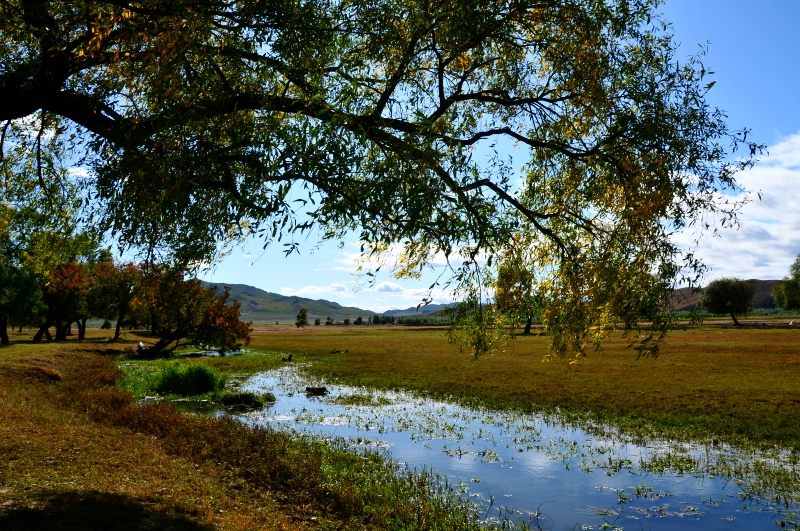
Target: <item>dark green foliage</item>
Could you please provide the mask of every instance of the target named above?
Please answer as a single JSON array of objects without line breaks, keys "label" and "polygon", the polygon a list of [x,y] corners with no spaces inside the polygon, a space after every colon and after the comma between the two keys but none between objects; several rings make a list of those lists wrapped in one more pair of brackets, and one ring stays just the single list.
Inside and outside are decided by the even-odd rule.
[{"label": "dark green foliage", "polygon": [[299,308],[296,318],[296,327],[301,328],[299,327],[304,327],[308,325],[308,310],[305,308]]},{"label": "dark green foliage", "polygon": [[174,394],[187,396],[203,394],[220,390],[225,385],[212,369],[203,365],[189,365],[183,369],[178,363],[168,366],[161,374],[157,385],[154,390],[164,394]]},{"label": "dark green foliage", "polygon": [[712,282],[705,288],[703,289],[700,301],[701,306],[710,313],[719,314],[729,314],[737,326],[739,325],[736,315],[748,312],[752,308],[753,290],[752,285],[746,281],[734,278],[723,278]]},{"label": "dark green foliage", "polygon": [[777,286],[773,292],[773,298],[776,304],[783,310],[800,310],[800,256],[798,256],[790,267],[789,276],[784,278],[783,283]]}]

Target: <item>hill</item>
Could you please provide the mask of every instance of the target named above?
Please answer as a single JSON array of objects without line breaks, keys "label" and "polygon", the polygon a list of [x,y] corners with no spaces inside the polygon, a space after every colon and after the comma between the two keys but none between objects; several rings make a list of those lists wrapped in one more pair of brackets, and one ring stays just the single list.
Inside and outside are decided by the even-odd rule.
[{"label": "hill", "polygon": [[411,307],[404,309],[400,309],[388,310],[381,315],[395,316],[393,317],[418,316],[431,316],[440,314],[445,310],[454,305],[452,304],[431,304],[419,307]]},{"label": "hill", "polygon": [[[753,309],[770,309],[776,306],[772,298],[772,292],[776,286],[782,282],[781,280],[766,280],[750,279],[746,281],[753,285]],[[698,308],[700,292],[694,292],[689,288],[682,288],[675,291],[671,299],[671,304],[675,310],[694,310]]]},{"label": "hill", "polygon": [[286,296],[265,291],[255,287],[243,284],[205,283],[210,286],[215,286],[220,290],[227,285],[231,290],[231,299],[239,302],[241,306],[242,318],[246,320],[271,322],[278,321],[294,321],[300,308],[306,308],[308,312],[308,317],[311,322],[318,317],[323,321],[329,316],[336,321],[342,321],[347,318],[353,320],[359,316],[366,319],[376,312],[353,307],[345,307],[335,302],[322,299],[317,300],[295,296]]}]

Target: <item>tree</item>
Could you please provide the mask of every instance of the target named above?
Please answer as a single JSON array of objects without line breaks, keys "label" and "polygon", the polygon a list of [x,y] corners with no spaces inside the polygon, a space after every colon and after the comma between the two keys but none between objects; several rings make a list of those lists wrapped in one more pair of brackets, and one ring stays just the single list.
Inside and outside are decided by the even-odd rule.
[{"label": "tree", "polygon": [[798,256],[790,267],[789,276],[785,277],[782,283],[777,286],[773,292],[773,298],[778,306],[784,310],[796,310],[800,309],[800,256]]},{"label": "tree", "polygon": [[[609,286],[625,285],[636,292],[635,280],[656,269],[675,282],[684,268],[701,269],[691,253],[672,244],[671,232],[713,217],[725,225],[735,223],[736,208],[719,198],[736,187],[735,170],[751,165],[760,147],[726,125],[723,113],[708,105],[705,94],[714,85],[699,57],[678,63],[670,30],[656,15],[658,0],[502,0],[495,2],[366,1],[340,2],[224,2],[187,0],[142,2],[13,0],[0,4],[0,145],[27,146],[22,164],[40,168],[41,145],[51,137],[82,163],[93,186],[91,215],[123,242],[184,264],[214,256],[221,242],[256,234],[288,239],[287,252],[297,247],[292,234],[318,224],[329,239],[357,229],[367,255],[403,246],[401,270],[416,271],[439,253],[457,265],[451,281],[467,290],[485,279],[479,267],[487,257],[500,256],[515,233],[529,236],[529,269],[540,272],[536,288],[544,302],[543,321],[553,335],[555,351],[582,350],[589,330],[606,330]],[[729,153],[741,145],[750,149],[741,156]]]},{"label": "tree", "polygon": [[531,262],[523,257],[528,247],[521,238],[526,235],[520,235],[519,245],[509,246],[505,254],[501,259],[497,267],[494,289],[495,293],[494,300],[499,312],[508,316],[513,327],[520,321],[525,322],[523,332],[524,336],[530,334],[534,317],[538,314],[542,301],[538,301],[534,291],[536,283],[535,272],[526,266]]},{"label": "tree", "polygon": [[746,281],[734,278],[723,278],[712,282],[702,290],[700,302],[701,306],[711,313],[722,314],[729,314],[736,326],[740,326],[735,314],[744,314],[752,308],[753,290],[752,284]]},{"label": "tree", "polygon": [[0,257],[0,344],[9,344],[8,325],[15,319],[20,322],[32,321],[33,316],[43,311],[44,307],[39,279],[26,270],[10,264]]},{"label": "tree", "polygon": [[304,327],[308,325],[308,310],[305,308],[299,308],[296,318],[296,328]]},{"label": "tree", "polygon": [[206,288],[198,279],[185,280],[183,271],[162,267],[151,267],[149,271],[145,271],[145,286],[142,291],[143,299],[142,303],[146,306],[151,320],[152,332],[160,339],[152,346],[147,348],[143,354],[148,357],[170,355],[178,346],[195,345],[217,349],[221,351],[234,350],[249,342],[250,336],[250,326],[240,320],[240,307],[237,301],[229,302],[230,289],[226,288],[221,295],[217,293],[215,287]]},{"label": "tree", "polygon": [[132,263],[115,263],[109,255],[95,265],[92,270],[93,278],[93,284],[89,290],[88,301],[90,312],[93,316],[116,321],[114,340],[118,340],[120,336],[122,323],[130,312],[132,303],[141,283],[141,273],[138,267]]},{"label": "tree", "polygon": [[55,326],[56,333],[55,338],[57,340],[66,340],[69,327],[74,320],[84,324],[79,324],[79,339],[84,339],[85,331],[85,321],[89,316],[87,297],[91,281],[90,273],[82,264],[70,263],[64,266],[56,268],[51,272],[43,288],[44,300],[47,307],[44,318],[44,322],[34,336],[34,342],[40,341],[45,334],[50,339],[48,328]]}]

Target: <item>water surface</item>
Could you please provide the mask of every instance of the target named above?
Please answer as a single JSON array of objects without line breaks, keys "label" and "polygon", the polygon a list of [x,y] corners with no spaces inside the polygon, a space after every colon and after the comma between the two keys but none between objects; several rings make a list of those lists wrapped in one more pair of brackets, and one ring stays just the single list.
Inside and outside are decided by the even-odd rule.
[{"label": "water surface", "polygon": [[[556,418],[488,410],[476,410],[400,392],[383,392],[307,380],[295,367],[289,366],[250,377],[242,386],[242,390],[274,393],[278,403],[238,418],[247,423],[332,438],[345,438],[354,448],[380,451],[409,470],[434,472],[446,480],[450,487],[479,506],[482,519],[493,523],[509,520],[547,529],[764,529],[796,526],[800,507],[769,494],[754,495],[746,473],[736,480],[703,472],[738,463],[770,462],[770,458],[721,446],[711,448],[655,442],[643,446],[561,424]],[[330,393],[323,397],[307,397],[303,391],[307,385],[326,385]],[[789,467],[796,479],[798,470]]]}]

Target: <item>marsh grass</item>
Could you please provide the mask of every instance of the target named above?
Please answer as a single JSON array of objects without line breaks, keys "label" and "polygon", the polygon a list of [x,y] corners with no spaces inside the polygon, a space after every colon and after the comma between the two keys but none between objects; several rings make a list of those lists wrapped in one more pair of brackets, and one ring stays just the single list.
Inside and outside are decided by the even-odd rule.
[{"label": "marsh grass", "polygon": [[[99,515],[113,513],[116,521],[133,522],[131,529],[212,529],[342,528],[369,529],[474,529],[478,527],[469,507],[444,491],[430,477],[397,473],[396,465],[372,453],[353,453],[338,445],[245,426],[233,420],[183,415],[165,404],[139,406],[129,391],[114,386],[122,374],[109,357],[90,352],[93,346],[62,343],[57,345],[16,345],[0,350],[0,485],[0,529],[56,528],[68,524],[80,529],[108,529],[109,520]],[[60,505],[65,499],[76,502],[68,508]]]},{"label": "marsh grass", "polygon": [[351,406],[362,406],[377,407],[391,405],[392,401],[384,397],[363,393],[354,393],[354,394],[338,396],[333,399],[332,402],[340,405]]},{"label": "marsh grass", "polygon": [[670,332],[657,358],[636,358],[636,352],[627,348],[632,338],[620,335],[611,338],[601,352],[593,352],[576,367],[565,360],[542,362],[549,346],[547,337],[520,336],[500,352],[474,360],[447,343],[444,329],[373,328],[326,328],[298,333],[280,329],[254,334],[251,348],[295,353],[295,360],[310,362],[307,372],[353,385],[385,389],[405,389],[474,406],[556,414],[564,420],[600,426],[609,422],[634,438],[662,437],[708,441],[725,441],[745,447],[769,448],[776,444],[800,453],[800,329],[734,329],[704,328]]},{"label": "marsh grass", "polygon": [[163,394],[173,394],[185,396],[192,396],[219,392],[224,386],[224,380],[219,377],[213,369],[204,365],[195,364],[182,367],[178,364],[174,363],[165,368],[159,375],[155,390]]}]

